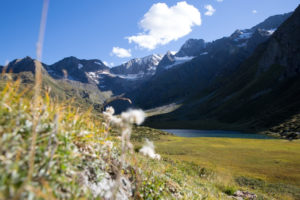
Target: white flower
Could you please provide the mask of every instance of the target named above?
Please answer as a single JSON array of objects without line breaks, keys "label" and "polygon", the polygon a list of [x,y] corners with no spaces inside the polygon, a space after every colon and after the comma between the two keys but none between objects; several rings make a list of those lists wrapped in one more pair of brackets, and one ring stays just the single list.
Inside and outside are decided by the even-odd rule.
[{"label": "white flower", "polygon": [[108,107],[107,107],[105,112],[111,114],[112,116],[115,112],[114,108],[110,106]]},{"label": "white flower", "polygon": [[89,134],[91,132],[85,130],[81,131],[78,135],[80,136],[84,136]]},{"label": "white flower", "polygon": [[26,128],[30,129],[32,126],[32,122],[28,120],[26,120],[25,124]]},{"label": "white flower", "polygon": [[118,126],[122,126],[122,119],[115,116],[111,116],[110,121],[113,125]]},{"label": "white flower", "polygon": [[156,159],[160,160],[161,156],[160,155],[155,153],[154,146],[153,142],[152,142],[147,139],[146,139],[145,143],[142,148],[141,148],[139,152],[146,156],[148,156],[154,159]]},{"label": "white flower", "polygon": [[140,110],[128,110],[127,112],[123,112],[121,115],[121,118],[126,122],[131,123],[129,124],[134,124],[134,123],[138,125],[139,125],[143,123],[145,119],[145,114],[142,110],[138,109]]}]

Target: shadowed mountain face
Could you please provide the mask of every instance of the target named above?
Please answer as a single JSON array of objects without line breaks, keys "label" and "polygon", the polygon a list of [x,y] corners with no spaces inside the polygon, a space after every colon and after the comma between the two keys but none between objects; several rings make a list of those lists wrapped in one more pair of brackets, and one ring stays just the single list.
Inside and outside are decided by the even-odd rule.
[{"label": "shadowed mountain face", "polygon": [[109,68],[102,63],[102,61],[96,59],[90,60],[82,60],[78,59],[75,57],[67,57],[62,60],[55,63],[47,68],[48,71],[53,77],[58,78],[62,78],[65,76],[64,71],[65,70],[67,78],[71,80],[74,80],[79,81],[84,83],[88,83],[89,82],[89,78],[86,73],[87,72],[93,72],[98,71],[109,70]]},{"label": "shadowed mountain face", "polygon": [[180,49],[176,54],[176,56],[180,57],[189,56],[196,56],[200,54],[201,54],[201,52],[205,50],[206,44],[204,40],[202,39],[189,39],[184,43]]},{"label": "shadowed mountain face", "polygon": [[155,127],[160,125],[155,121],[165,122],[165,126],[173,127],[177,125],[202,128],[221,128],[263,130],[273,126],[287,119],[300,112],[300,37],[300,7],[298,7],[294,13],[274,33],[267,41],[258,46],[250,57],[240,63],[232,73],[217,79],[204,90],[198,92],[184,102],[181,108],[171,113],[152,118],[147,122]]},{"label": "shadowed mountain face", "polygon": [[169,52],[163,57],[157,68],[156,74],[147,81],[143,82],[136,90],[130,91],[127,95],[139,106],[146,109],[166,104],[184,100],[200,92],[216,82],[224,79],[234,73],[238,68],[253,52],[258,45],[268,40],[282,22],[288,18],[291,14],[285,14],[274,17],[270,17],[264,22],[253,28],[242,30],[236,30],[231,36],[222,38],[215,41],[206,43],[202,40],[196,40],[192,39],[187,41],[182,47],[178,53],[174,55]]},{"label": "shadowed mountain face", "polygon": [[271,16],[261,23],[260,23],[252,28],[252,30],[261,29],[270,30],[278,27],[289,18],[292,14],[293,13],[285,13],[287,14]]},{"label": "shadowed mountain face", "polygon": [[[9,72],[17,73],[24,72],[30,72],[34,73],[35,71],[35,64],[33,59],[27,56],[28,57],[26,57],[22,59],[16,59],[11,62],[7,65],[7,67],[6,71]],[[44,67],[48,66],[46,64],[42,63],[42,66]],[[45,71],[45,69],[42,70]]]}]

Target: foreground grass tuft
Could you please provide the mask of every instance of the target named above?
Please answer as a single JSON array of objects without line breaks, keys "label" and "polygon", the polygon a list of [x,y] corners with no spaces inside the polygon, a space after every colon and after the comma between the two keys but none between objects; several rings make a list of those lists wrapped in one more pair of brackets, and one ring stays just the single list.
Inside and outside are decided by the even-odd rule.
[{"label": "foreground grass tuft", "polygon": [[[24,96],[24,92],[19,90],[21,80],[16,81],[8,81],[0,94],[0,153],[1,157],[0,168],[0,199],[39,198],[72,198],[87,197],[91,195],[90,192],[86,192],[78,182],[78,174],[84,169],[93,166],[95,171],[102,169],[95,164],[100,161],[96,158],[106,151],[98,151],[101,143],[104,143],[107,139],[103,138],[103,131],[100,123],[95,120],[87,120],[95,118],[89,111],[82,113],[75,108],[67,104],[56,103],[51,100],[47,92],[39,99],[40,105],[34,105],[32,99]],[[35,126],[37,134],[36,143],[32,147],[32,133]],[[34,120],[34,113],[38,113],[37,125],[33,126]],[[33,158],[30,157],[29,153],[34,147],[35,153]],[[30,159],[33,159],[33,166],[30,165]],[[88,151],[82,151],[87,148],[91,149]],[[30,167],[32,167],[32,172],[30,172]]]}]

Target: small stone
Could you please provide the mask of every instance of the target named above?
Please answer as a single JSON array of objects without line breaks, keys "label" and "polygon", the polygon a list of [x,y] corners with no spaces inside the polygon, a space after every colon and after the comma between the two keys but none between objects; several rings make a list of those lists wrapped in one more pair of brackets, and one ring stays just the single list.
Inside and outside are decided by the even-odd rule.
[{"label": "small stone", "polygon": [[237,190],[234,194],[234,196],[242,197],[243,196],[243,192],[239,190]]},{"label": "small stone", "polygon": [[251,193],[248,191],[241,191],[239,190],[234,193],[234,198],[239,200],[242,199],[240,200],[244,199],[253,200],[257,198],[257,195],[253,193]]}]

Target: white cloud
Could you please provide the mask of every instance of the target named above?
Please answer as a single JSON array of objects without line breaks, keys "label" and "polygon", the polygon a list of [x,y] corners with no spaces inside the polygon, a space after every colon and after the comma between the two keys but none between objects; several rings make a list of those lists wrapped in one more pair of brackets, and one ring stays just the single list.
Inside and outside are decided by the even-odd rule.
[{"label": "white cloud", "polygon": [[223,2],[223,0],[215,0],[218,2]]},{"label": "white cloud", "polygon": [[182,1],[173,6],[169,7],[164,3],[157,3],[152,5],[152,6],[139,23],[144,32],[138,34],[130,37],[126,37],[130,43],[135,43],[139,45],[139,47],[146,48],[150,50],[155,49],[159,45],[164,45],[174,40],[176,40],[188,34],[192,31],[192,26],[201,26],[201,15],[198,9],[184,1]]},{"label": "white cloud", "polygon": [[131,57],[131,51],[129,48],[128,50],[123,48],[117,47],[113,47],[111,54],[112,55],[114,55],[121,58]]},{"label": "white cloud", "polygon": [[207,11],[205,13],[206,16],[211,16],[215,13],[216,9],[214,9],[212,5],[205,5],[204,7]]},{"label": "white cloud", "polygon": [[254,14],[257,14],[257,10],[252,10],[253,15]]}]

